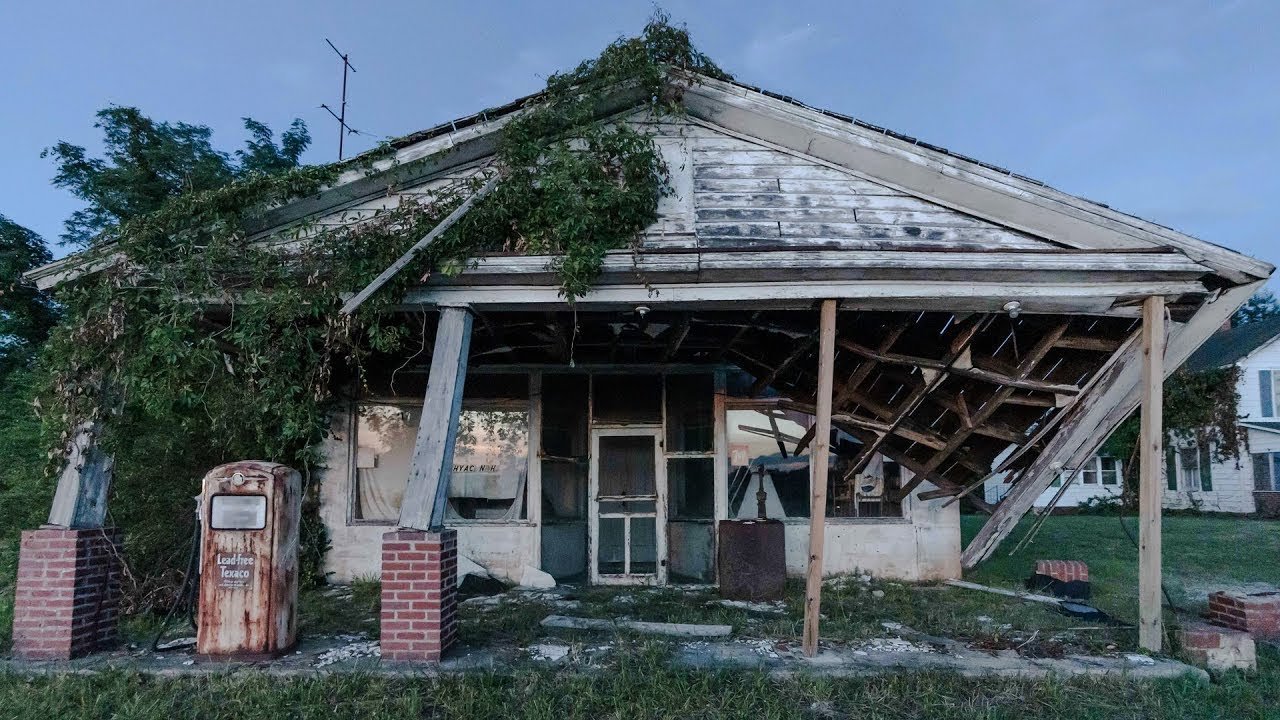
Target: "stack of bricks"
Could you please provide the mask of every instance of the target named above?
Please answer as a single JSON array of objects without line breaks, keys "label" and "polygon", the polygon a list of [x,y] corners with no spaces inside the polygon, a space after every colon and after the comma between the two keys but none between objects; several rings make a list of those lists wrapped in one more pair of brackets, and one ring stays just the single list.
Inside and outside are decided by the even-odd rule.
[{"label": "stack of bricks", "polygon": [[1248,594],[1220,591],[1210,594],[1208,600],[1209,609],[1205,616],[1210,622],[1237,630],[1246,632],[1259,639],[1280,639],[1280,593],[1270,593]]},{"label": "stack of bricks", "polygon": [[1256,669],[1256,646],[1252,637],[1246,633],[1235,630],[1199,623],[1189,623],[1181,628],[1178,633],[1183,653],[1194,662],[1205,666],[1212,670],[1222,671],[1235,669],[1250,670]]},{"label": "stack of bricks", "polygon": [[1037,560],[1035,568],[1035,574],[1049,577],[1064,583],[1071,582],[1089,582],[1088,565],[1082,561],[1068,560]]},{"label": "stack of bricks", "polygon": [[381,656],[383,661],[395,663],[439,663],[446,650],[456,642],[458,634],[457,595],[457,538],[455,530],[432,532],[399,530],[383,534],[381,576]]},{"label": "stack of bricks", "polygon": [[79,657],[116,641],[120,577],[119,534],[115,529],[65,529],[47,528],[22,533],[14,608],[13,655],[26,660],[63,660]]}]

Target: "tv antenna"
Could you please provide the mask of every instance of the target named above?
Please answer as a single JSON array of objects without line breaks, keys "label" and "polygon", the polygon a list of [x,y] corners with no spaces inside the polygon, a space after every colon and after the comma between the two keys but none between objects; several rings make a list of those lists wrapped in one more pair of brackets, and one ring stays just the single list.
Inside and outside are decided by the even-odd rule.
[{"label": "tv antenna", "polygon": [[355,134],[359,132],[347,124],[345,120],[345,113],[347,102],[347,92],[348,70],[352,73],[357,71],[349,61],[349,55],[339,50],[331,41],[326,38],[326,42],[329,46],[343,61],[343,72],[341,102],[339,112],[335,113],[329,105],[322,103],[320,107],[328,111],[339,123],[338,161],[342,161],[344,154],[344,139],[347,134]]}]

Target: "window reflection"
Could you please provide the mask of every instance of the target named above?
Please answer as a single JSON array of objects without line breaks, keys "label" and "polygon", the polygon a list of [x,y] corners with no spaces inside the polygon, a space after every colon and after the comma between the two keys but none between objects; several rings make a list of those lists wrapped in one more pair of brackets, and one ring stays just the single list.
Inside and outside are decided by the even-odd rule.
[{"label": "window reflection", "polygon": [[[509,406],[498,409],[478,407],[465,408],[461,412],[455,445],[453,469],[449,482],[446,519],[517,520],[526,517],[524,498],[527,481],[528,445],[528,409],[513,410]],[[387,404],[362,404],[357,409],[354,496],[352,500],[352,517],[357,520],[391,522],[398,519],[408,478],[422,407]]]}]

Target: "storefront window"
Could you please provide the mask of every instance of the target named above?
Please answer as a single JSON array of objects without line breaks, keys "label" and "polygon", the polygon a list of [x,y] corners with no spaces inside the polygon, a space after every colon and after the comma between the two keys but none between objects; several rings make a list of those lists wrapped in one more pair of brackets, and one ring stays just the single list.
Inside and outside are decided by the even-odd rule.
[{"label": "storefront window", "polygon": [[[452,472],[448,482],[446,520],[519,520],[527,517],[526,499],[529,433],[527,379],[522,376],[490,378],[469,378],[457,429]],[[399,517],[421,415],[421,406],[398,403],[362,403],[357,408],[352,509],[353,520],[394,523]]]}]

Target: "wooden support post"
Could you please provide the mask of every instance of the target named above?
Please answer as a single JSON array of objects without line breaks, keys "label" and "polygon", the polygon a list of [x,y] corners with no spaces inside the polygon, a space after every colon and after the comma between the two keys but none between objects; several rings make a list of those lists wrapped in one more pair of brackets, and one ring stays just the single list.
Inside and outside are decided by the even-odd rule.
[{"label": "wooden support post", "polygon": [[464,385],[473,319],[469,309],[461,307],[443,307],[441,311],[434,345],[425,398],[399,521],[400,527],[428,531],[442,528]]},{"label": "wooden support post", "polygon": [[102,451],[97,444],[101,429],[97,422],[86,422],[78,428],[68,445],[67,460],[59,476],[48,519],[48,525],[71,529],[90,529],[103,527],[106,519],[107,499],[113,474],[113,458]]},{"label": "wooden support post", "polygon": [[818,651],[820,603],[823,569],[826,495],[830,444],[835,338],[836,300],[829,299],[822,301],[820,323],[818,380],[816,403],[815,434],[811,459],[812,465],[812,483],[809,546],[806,582],[806,596],[803,635],[803,648],[806,655],[812,657]]},{"label": "wooden support post", "polygon": [[1159,653],[1162,643],[1161,580],[1161,503],[1162,495],[1161,466],[1163,437],[1162,416],[1162,389],[1164,374],[1163,364],[1165,351],[1165,304],[1163,296],[1152,296],[1144,300],[1142,338],[1143,345],[1139,503],[1140,524],[1139,533],[1139,642],[1141,647]]}]

